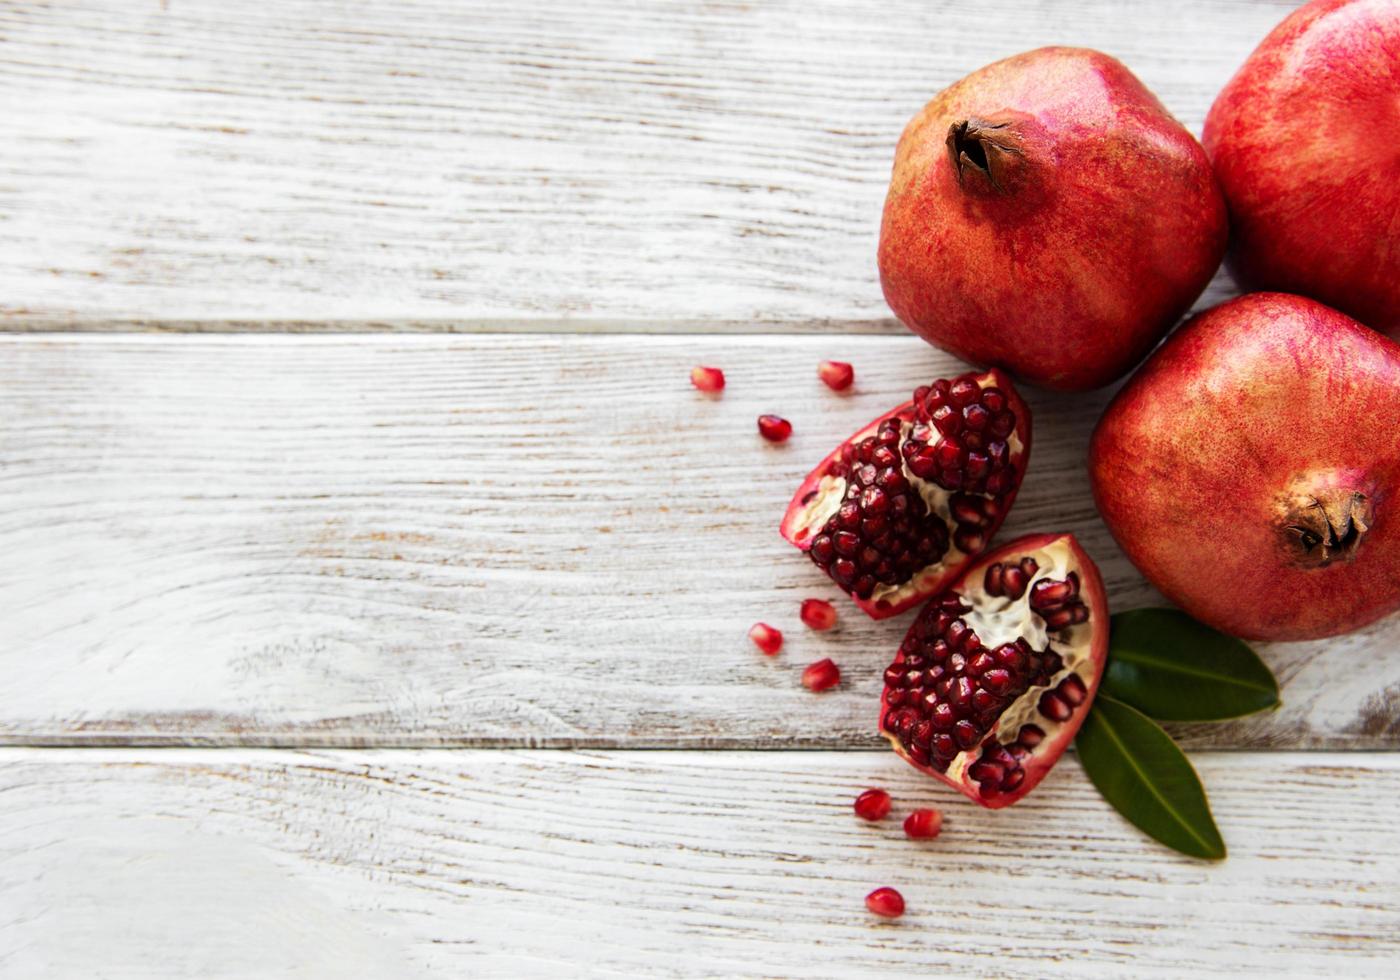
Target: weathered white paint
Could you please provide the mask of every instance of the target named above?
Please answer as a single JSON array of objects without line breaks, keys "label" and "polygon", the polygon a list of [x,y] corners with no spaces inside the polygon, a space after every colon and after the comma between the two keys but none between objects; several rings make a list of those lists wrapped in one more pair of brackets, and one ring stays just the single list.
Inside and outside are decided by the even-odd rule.
[{"label": "weathered white paint", "polygon": [[248,318],[305,321],[439,318],[448,329],[495,319],[631,319],[649,325],[708,320],[887,321],[873,265],[879,215],[895,140],[908,117],[941,87],[990,60],[1050,42],[1094,46],[1121,57],[1194,132],[1220,86],[1292,3],[1240,0],[926,3],[922,0],[725,4],[659,0],[623,5],[591,0],[545,0],[523,4],[424,0],[347,4],[295,0],[249,5],[207,0],[133,4],[69,1],[0,6],[0,311],[13,328],[67,322],[71,315],[159,320]]},{"label": "weathered white paint", "polygon": [[[796,617],[803,596],[840,597],[823,575],[777,536],[777,520],[803,473],[841,439],[930,379],[961,368],[912,337],[487,335],[466,337],[0,336],[0,737],[12,742],[127,741],[361,745],[872,746],[879,679],[909,620],[871,623],[843,600],[838,630],[814,635]],[[1190,731],[1191,744],[1237,747],[1396,747],[1400,742],[1400,620],[1341,639],[1263,649],[1284,683],[1285,708],[1273,715]],[[1029,531],[1074,530],[1101,564],[1116,609],[1155,599],[1117,550],[1094,512],[1082,463],[1087,437],[1106,397],[1031,394],[1036,427],[1030,475],[1001,540]],[[797,684],[802,666],[829,654],[844,668],[842,689],[816,698]],[[854,395],[835,396],[814,375],[821,357],[849,359],[858,370]],[[744,634],[759,619],[785,629],[788,643],[776,661],[758,655]],[[688,369],[699,362],[723,366],[729,388],[713,401],[689,387]],[[780,448],[758,438],[753,419],[766,410],[791,418],[796,434]]]},{"label": "weathered white paint", "polygon": [[[188,977],[251,976],[822,976],[1175,977],[1207,975],[1392,977],[1400,952],[1400,826],[1392,817],[1400,785],[1400,758],[1392,754],[1201,754],[1196,758],[1231,853],[1221,865],[1185,859],[1147,840],[1110,810],[1070,759],[1025,801],[1003,812],[984,811],[884,753],[584,752],[337,752],[0,750],[0,973],[10,976]],[[849,808],[854,794],[872,783],[892,790],[896,811],[879,826],[858,821]],[[899,821],[913,806],[933,804],[945,811],[945,832],[935,842],[908,842]],[[876,921],[863,908],[863,895],[880,884],[897,887],[909,910],[896,924]]]}]

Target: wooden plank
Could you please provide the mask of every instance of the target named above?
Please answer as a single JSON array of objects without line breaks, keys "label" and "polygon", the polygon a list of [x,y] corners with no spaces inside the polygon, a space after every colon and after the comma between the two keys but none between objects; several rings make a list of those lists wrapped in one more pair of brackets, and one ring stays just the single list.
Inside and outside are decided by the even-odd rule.
[{"label": "wooden plank", "polygon": [[[301,976],[802,976],[942,975],[1016,977],[1393,976],[1400,947],[1400,839],[1392,808],[1400,787],[1397,755],[1202,755],[1196,758],[1232,854],[1221,864],[1178,857],[1143,837],[1109,809],[1071,759],[1016,808],[989,813],[932,783],[886,753],[705,753],[106,751],[0,751],[0,970],[10,975],[134,977]],[[850,813],[852,795],[873,782],[890,788],[898,815],[931,802],[944,810],[947,828],[936,842],[908,842],[895,818],[870,826]],[[881,884],[901,889],[909,910],[898,923],[877,922],[863,910],[863,895]]]},{"label": "wooden plank", "polygon": [[[841,439],[933,377],[959,372],[958,363],[911,338],[518,336],[314,338],[233,336],[7,336],[0,341],[0,737],[13,743],[103,742],[344,745],[871,746],[880,677],[908,621],[870,622],[843,601],[841,626],[830,635],[806,632],[795,615],[803,596],[839,597],[826,578],[778,537],[775,525],[800,476]],[[1400,620],[1341,639],[1262,650],[1285,684],[1283,711],[1239,723],[1185,731],[1191,744],[1237,747],[1394,747],[1400,744]],[[1093,510],[1082,461],[1087,437],[1106,397],[1034,394],[1035,449],[1029,478],[1003,535],[1072,529],[1101,564],[1116,609],[1158,600],[1115,547]],[[830,654],[846,673],[842,689],[816,698],[797,684],[802,665]],[[856,394],[840,398],[817,382],[814,365],[825,356],[856,364]],[[787,630],[787,647],[775,661],[757,655],[744,634],[759,619]],[[730,386],[715,402],[690,389],[687,372],[697,362],[724,366]],[[781,448],[764,443],[752,428],[758,413],[777,410],[794,421],[797,433]]]},{"label": "wooden plank", "polygon": [[906,119],[937,90],[990,60],[1051,42],[1095,46],[1123,58],[1194,132],[1220,86],[1293,3],[1259,0],[924,3],[920,0],[713,5],[664,0],[619,6],[600,0],[547,0],[523,5],[449,0],[384,0],[350,5],[296,0],[250,7],[206,0],[130,6],[75,0],[61,4],[0,4],[0,110],[6,122],[0,165],[0,316],[12,330],[122,317],[185,324],[229,319],[366,323],[419,319],[443,330],[516,319],[798,321],[887,321],[873,262],[880,209],[895,142]]}]

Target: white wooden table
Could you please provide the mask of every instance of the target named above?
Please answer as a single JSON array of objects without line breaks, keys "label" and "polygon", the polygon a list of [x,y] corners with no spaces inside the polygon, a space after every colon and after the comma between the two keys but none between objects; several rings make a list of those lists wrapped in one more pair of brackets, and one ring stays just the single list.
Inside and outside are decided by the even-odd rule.
[{"label": "white wooden table", "polygon": [[[887,168],[901,124],[932,92],[985,61],[1048,42],[1089,44],[1122,57],[1193,131],[1222,82],[1291,4],[1246,0],[906,3],[277,2],[56,3],[0,2],[0,909],[0,976],[31,977],[734,975],[1398,975],[1400,959],[1400,621],[1335,641],[1262,647],[1284,685],[1282,711],[1234,724],[1178,728],[1206,782],[1232,856],[1209,866],[1154,846],[1101,801],[1071,758],[1019,807],[984,813],[900,763],[872,733],[880,676],[905,624],[867,622],[846,604],[836,633],[809,634],[795,618],[799,598],[836,592],[774,529],[798,477],[844,434],[957,363],[908,336],[884,309],[872,261]],[[1081,460],[1104,396],[1031,396],[1038,420],[1032,474],[1003,534],[1070,528],[1099,559],[1118,609],[1155,601],[1093,513]],[[923,847],[852,818],[849,801],[865,785],[887,785],[900,807],[942,807],[948,830]],[[816,698],[797,685],[802,665],[830,654],[844,667],[841,689]],[[861,897],[881,883],[901,888],[911,909],[897,924],[872,922]],[[838,399],[813,377],[822,357],[856,364],[856,393]],[[759,411],[779,411],[797,425],[786,447],[767,447],[751,431]],[[760,618],[788,630],[777,662],[756,655],[744,634]],[[730,387],[708,402],[686,383],[694,363],[723,365]],[[1201,305],[1232,293],[1222,277]]]}]

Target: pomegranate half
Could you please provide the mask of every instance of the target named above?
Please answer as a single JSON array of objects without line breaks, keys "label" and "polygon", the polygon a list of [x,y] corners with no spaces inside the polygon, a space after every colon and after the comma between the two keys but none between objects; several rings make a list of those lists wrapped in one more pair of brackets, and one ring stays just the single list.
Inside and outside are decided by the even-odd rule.
[{"label": "pomegranate half", "polygon": [[908,631],[892,664],[885,670],[880,729],[901,757],[988,808],[1002,808],[1022,798],[1041,781],[1072,741],[1090,707],[1106,663],[1110,618],[1098,569],[1071,534],[1022,537],[973,564],[946,591],[930,600]]},{"label": "pomegranate half", "polygon": [[1400,345],[1317,301],[1286,294],[1257,292],[1222,304],[1191,320],[1166,342],[1111,402],[1092,436],[1089,461],[1093,493],[1103,518],[1129,558],[1160,591],[1197,619],[1237,637],[1260,640],[1309,640],[1349,631],[1400,608],[1400,524],[1394,509],[1400,501]]},{"label": "pomegranate half", "polygon": [[808,474],[792,498],[779,528],[784,538],[802,550],[874,619],[897,615],[942,589],[972,557],[984,550],[1014,502],[1030,451],[1030,412],[1006,376],[997,369],[919,387],[910,401],[877,418],[845,441]]}]

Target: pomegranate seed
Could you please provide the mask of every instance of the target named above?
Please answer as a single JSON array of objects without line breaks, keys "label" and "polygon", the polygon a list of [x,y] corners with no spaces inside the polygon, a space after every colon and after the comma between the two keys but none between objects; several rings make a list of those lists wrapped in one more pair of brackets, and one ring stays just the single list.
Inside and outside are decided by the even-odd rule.
[{"label": "pomegranate seed", "polygon": [[801,680],[803,686],[814,692],[820,692],[828,689],[840,683],[840,669],[829,657],[809,665],[804,671]]},{"label": "pomegranate seed", "polygon": [[863,819],[873,822],[881,820],[889,814],[891,807],[891,799],[888,793],[882,789],[874,788],[865,791],[858,795],[854,802],[854,809],[856,814]]},{"label": "pomegranate seed", "polygon": [[792,433],[792,423],[776,415],[766,414],[758,416],[757,423],[758,431],[766,439],[773,442],[785,442]]},{"label": "pomegranate seed", "polygon": [[854,372],[851,364],[837,361],[822,361],[818,368],[818,376],[831,390],[840,391],[849,388],[853,382]]},{"label": "pomegranate seed", "polygon": [[888,887],[882,887],[874,890],[866,896],[866,905],[869,911],[877,915],[888,918],[897,918],[905,912],[905,903],[901,894],[895,889]]},{"label": "pomegranate seed", "polygon": [[776,655],[781,648],[783,640],[782,632],[766,624],[760,622],[751,627],[748,635],[757,648],[768,656]]},{"label": "pomegranate seed", "polygon": [[929,839],[937,837],[941,831],[942,821],[942,814],[936,809],[916,809],[907,816],[904,822],[904,829],[907,836],[916,839]]},{"label": "pomegranate seed", "polygon": [[725,378],[722,370],[714,367],[699,366],[692,369],[691,374],[691,382],[696,389],[706,392],[719,392],[725,387]]},{"label": "pomegranate seed", "polygon": [[837,612],[831,603],[820,599],[804,599],[801,605],[800,618],[809,628],[819,631],[829,630],[837,624]]}]

